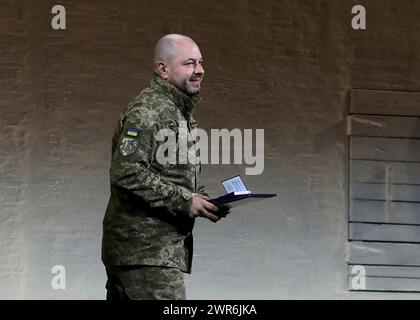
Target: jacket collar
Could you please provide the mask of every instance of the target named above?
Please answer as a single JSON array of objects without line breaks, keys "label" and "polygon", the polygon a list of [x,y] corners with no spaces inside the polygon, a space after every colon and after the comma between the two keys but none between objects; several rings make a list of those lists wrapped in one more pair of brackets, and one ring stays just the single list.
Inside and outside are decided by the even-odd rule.
[{"label": "jacket collar", "polygon": [[170,99],[181,111],[186,119],[189,119],[195,107],[198,103],[200,101],[200,97],[198,95],[190,96],[183,92],[173,85],[159,76],[154,72],[153,78],[151,82],[151,86],[158,89],[164,92]]}]

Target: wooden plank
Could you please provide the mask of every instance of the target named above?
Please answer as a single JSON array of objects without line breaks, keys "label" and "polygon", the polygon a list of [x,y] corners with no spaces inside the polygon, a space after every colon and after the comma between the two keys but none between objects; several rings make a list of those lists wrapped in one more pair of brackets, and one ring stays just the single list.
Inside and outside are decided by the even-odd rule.
[{"label": "wooden plank", "polygon": [[382,183],[360,183],[351,181],[350,186],[350,198],[353,199],[379,200],[396,201],[407,201],[420,202],[420,185],[403,185],[393,184],[389,185]]},{"label": "wooden plank", "polygon": [[397,137],[404,138],[420,138],[420,117],[407,117],[385,116],[361,115],[356,114],[349,116],[348,121],[349,126],[348,131],[350,135],[363,136]]},{"label": "wooden plank", "polygon": [[386,183],[387,180],[387,173],[392,176],[388,178],[392,180],[392,183],[405,184],[420,184],[420,163],[389,162],[385,161],[363,160],[350,160],[350,180],[357,182]]},{"label": "wooden plank", "polygon": [[358,200],[350,200],[350,210],[349,221],[367,222],[391,223],[412,224],[420,224],[420,203],[408,202],[392,202],[387,203],[384,201]]},{"label": "wooden plank", "polygon": [[[348,289],[351,291],[386,291],[390,292],[394,291],[399,292],[420,292],[420,279],[402,278],[371,277],[364,277],[364,283],[365,287],[361,288],[358,286],[355,287],[353,284],[353,276],[351,275],[348,279]],[[356,283],[359,283],[360,279],[356,279]]]},{"label": "wooden plank", "polygon": [[416,116],[420,116],[420,92],[391,91],[369,90],[353,89],[355,90],[351,90],[350,109],[350,113],[369,114],[393,115]]},{"label": "wooden plank", "polygon": [[374,184],[362,183],[350,182],[350,199],[355,199],[362,200],[360,199],[371,200],[383,200],[392,201],[391,196],[387,196],[386,191],[386,184]]},{"label": "wooden plank", "polygon": [[403,266],[420,266],[420,244],[394,243],[380,242],[373,242],[351,241],[349,244],[349,264],[367,264]]},{"label": "wooden plank", "polygon": [[408,278],[415,278],[420,279],[420,267],[402,266],[389,266],[367,265],[348,265],[348,274],[353,275],[360,274],[360,267],[364,268],[364,273],[366,277],[382,277],[401,278],[399,277]]},{"label": "wooden plank", "polygon": [[417,139],[395,138],[359,137],[350,136],[350,159],[376,160],[393,161],[403,161],[420,162],[420,140]]},{"label": "wooden plank", "polygon": [[349,223],[349,240],[374,241],[403,242],[407,242],[420,243],[420,226],[408,225],[382,224],[368,223]]}]

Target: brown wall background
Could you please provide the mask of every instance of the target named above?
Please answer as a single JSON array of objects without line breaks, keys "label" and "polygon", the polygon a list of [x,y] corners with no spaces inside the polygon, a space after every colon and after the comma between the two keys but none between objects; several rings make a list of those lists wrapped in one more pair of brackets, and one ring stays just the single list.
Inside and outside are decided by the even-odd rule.
[{"label": "brown wall background", "polygon": [[[101,299],[105,297],[105,274],[100,259],[101,224],[109,193],[108,180],[111,138],[120,110],[150,81],[152,48],[156,41],[166,33],[188,34],[200,45],[205,61],[206,76],[203,85],[202,103],[194,114],[202,128],[265,128],[265,170],[261,176],[244,176],[245,165],[205,165],[202,179],[213,196],[222,193],[219,180],[240,173],[252,190],[274,192],[280,195],[273,201],[247,207],[218,224],[199,220],[196,229],[193,274],[187,279],[188,297],[194,299],[362,298],[419,297],[415,294],[352,293],[347,291],[346,273],[347,223],[347,140],[344,121],[348,108],[348,93],[351,88],[401,90],[418,90],[420,73],[418,31],[420,27],[420,2],[407,0],[321,1],[292,0],[278,1],[132,1],[51,1],[41,0],[34,2],[1,0],[0,5],[0,238],[0,299]],[[367,12],[367,30],[351,29],[351,7],[356,4],[365,5]],[[51,7],[56,4],[64,5],[67,12],[67,30],[51,29]],[[51,289],[51,268],[55,265],[66,266],[67,290]]]}]

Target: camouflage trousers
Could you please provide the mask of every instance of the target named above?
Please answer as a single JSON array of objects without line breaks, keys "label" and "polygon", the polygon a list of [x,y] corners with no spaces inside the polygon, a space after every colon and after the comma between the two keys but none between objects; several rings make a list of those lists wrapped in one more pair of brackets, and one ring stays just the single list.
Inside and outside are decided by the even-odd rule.
[{"label": "camouflage trousers", "polygon": [[106,270],[108,278],[106,285],[107,293],[107,300],[185,300],[186,298],[184,279],[184,275],[182,271],[176,268],[153,266],[106,266]]}]

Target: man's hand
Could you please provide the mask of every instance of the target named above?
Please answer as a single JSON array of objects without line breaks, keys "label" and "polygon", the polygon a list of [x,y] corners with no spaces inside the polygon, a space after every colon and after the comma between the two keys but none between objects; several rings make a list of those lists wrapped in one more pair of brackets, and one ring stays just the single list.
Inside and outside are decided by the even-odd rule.
[{"label": "man's hand", "polygon": [[226,216],[232,212],[232,207],[228,205],[222,205],[218,207],[219,210],[217,215],[222,218],[226,217]]},{"label": "man's hand", "polygon": [[192,204],[189,212],[189,216],[192,218],[199,217],[204,217],[212,221],[212,222],[216,222],[220,220],[220,217],[219,217],[211,212],[215,212],[219,211],[218,207],[207,201],[210,199],[206,196],[200,194],[194,193],[192,193]]}]

